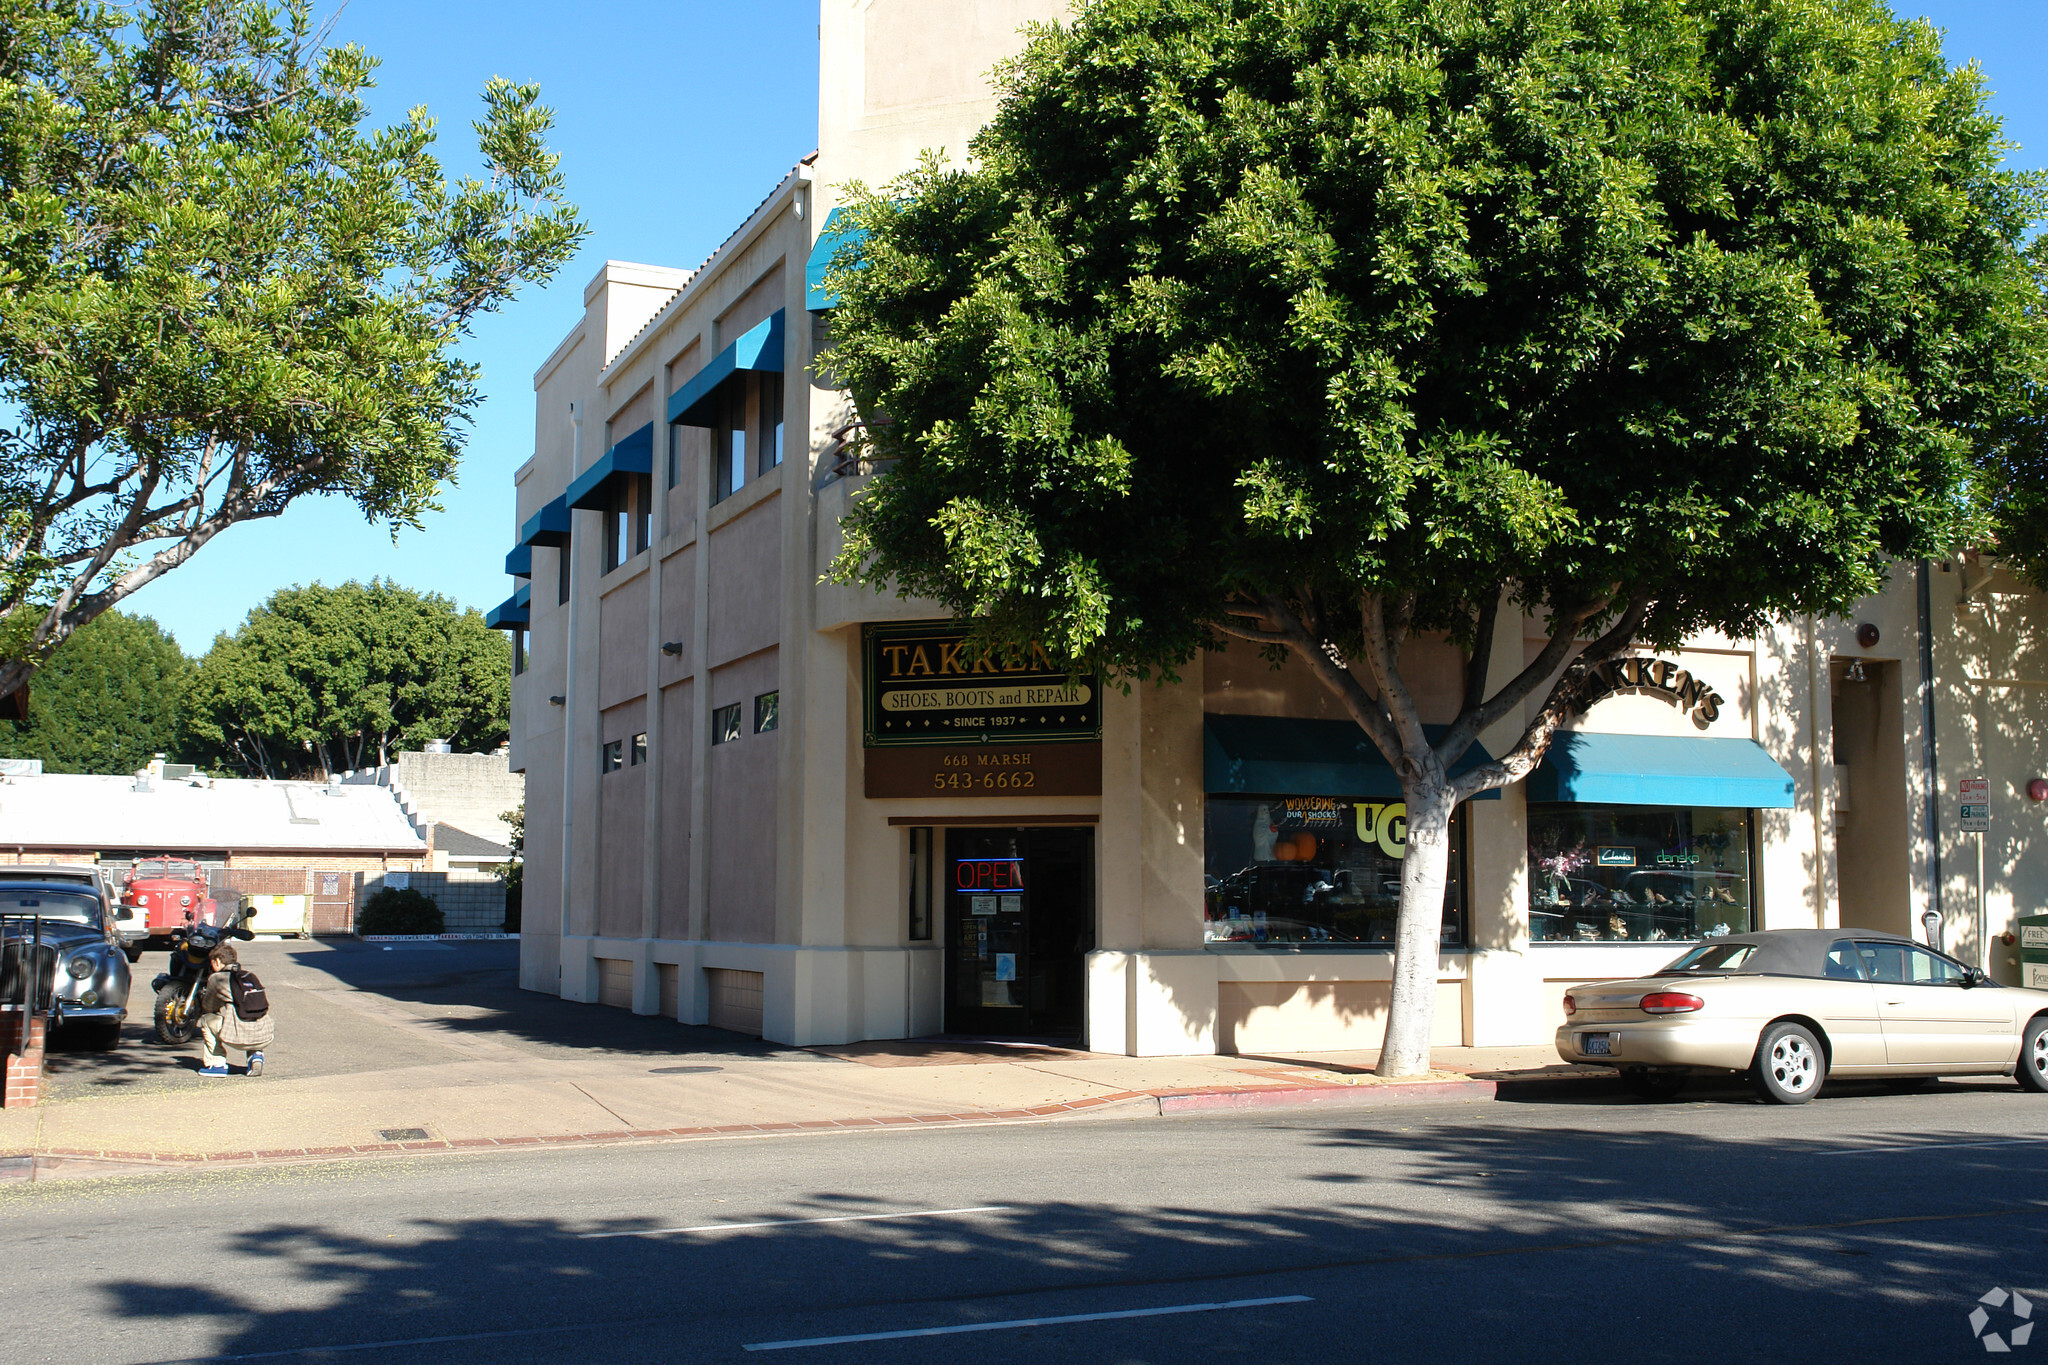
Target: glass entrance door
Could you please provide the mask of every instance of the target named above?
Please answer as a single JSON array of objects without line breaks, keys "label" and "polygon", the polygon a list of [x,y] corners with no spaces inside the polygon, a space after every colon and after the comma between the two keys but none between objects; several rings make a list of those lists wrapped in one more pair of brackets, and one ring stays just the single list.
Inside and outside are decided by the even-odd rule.
[{"label": "glass entrance door", "polygon": [[1092,830],[1083,828],[950,829],[946,844],[946,1029],[957,1033],[1080,1036],[1085,1002],[1085,955],[1093,946]]}]

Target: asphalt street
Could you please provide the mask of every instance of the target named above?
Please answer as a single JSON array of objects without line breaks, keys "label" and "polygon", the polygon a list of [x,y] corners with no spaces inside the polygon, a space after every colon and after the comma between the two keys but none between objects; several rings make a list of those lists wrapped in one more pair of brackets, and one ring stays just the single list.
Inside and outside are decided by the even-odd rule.
[{"label": "asphalt street", "polygon": [[[1950,1084],[1912,1095],[1844,1087],[1801,1109],[1766,1108],[1733,1087],[1670,1106],[1638,1102],[1604,1081],[1538,1100],[1276,1115],[1096,1120],[376,1161],[0,1186],[10,1285],[0,1356],[8,1361],[230,1360],[976,1362],[1731,1360],[1920,1362],[1983,1357],[1969,1314],[1995,1288],[2048,1304],[2048,1101],[2004,1083]],[[2028,1326],[2005,1298],[1981,1320],[1989,1333]]]}]

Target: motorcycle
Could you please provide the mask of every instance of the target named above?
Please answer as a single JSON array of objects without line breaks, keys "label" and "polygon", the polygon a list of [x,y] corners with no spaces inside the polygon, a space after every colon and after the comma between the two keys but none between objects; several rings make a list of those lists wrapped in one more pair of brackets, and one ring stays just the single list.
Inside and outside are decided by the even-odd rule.
[{"label": "motorcycle", "polygon": [[254,933],[242,926],[253,912],[244,909],[219,926],[202,923],[176,927],[170,933],[170,971],[158,974],[151,983],[155,996],[155,1035],[160,1042],[171,1046],[187,1043],[197,1036],[201,1011],[201,996],[213,952],[226,937],[253,941]]}]

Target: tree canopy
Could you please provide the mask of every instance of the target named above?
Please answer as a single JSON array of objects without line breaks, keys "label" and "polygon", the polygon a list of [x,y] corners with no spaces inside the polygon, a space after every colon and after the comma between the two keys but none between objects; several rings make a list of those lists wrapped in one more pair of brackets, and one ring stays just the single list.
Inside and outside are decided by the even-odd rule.
[{"label": "tree canopy", "polygon": [[326,46],[304,0],[145,0],[131,7],[84,0],[0,0],[0,647],[0,696],[14,691],[79,626],[181,563],[235,522],[276,515],[303,494],[338,493],[373,519],[415,525],[458,466],[465,422],[478,400],[478,369],[454,353],[473,322],[567,261],[585,233],[544,140],[552,119],[534,86],[491,80],[475,130],[485,177],[448,180],[434,155],[435,123],[421,107],[386,129],[366,126],[376,60],[354,45]]},{"label": "tree canopy", "polygon": [[154,619],[112,610],[76,633],[66,648],[37,676],[25,721],[0,722],[0,756],[41,759],[46,772],[120,775],[141,769],[159,752],[179,758],[185,697],[195,671],[191,660]]},{"label": "tree canopy", "polygon": [[[2010,173],[1977,71],[1945,64],[1937,33],[1865,0],[1094,0],[1068,25],[1036,27],[964,169],[931,159],[893,185],[850,191],[856,238],[836,259],[833,367],[866,420],[862,451],[882,468],[854,510],[834,575],[933,598],[999,638],[1038,637],[1125,676],[1169,675],[1231,636],[1295,657],[1333,691],[1401,775],[1410,821],[1385,1072],[1426,1066],[1447,824],[1454,804],[1533,770],[1594,668],[1639,641],[1665,646],[1704,629],[1749,637],[1772,617],[1835,611],[1882,586],[1894,557],[1926,555],[1987,535],[1991,484],[1979,471],[2038,457],[2043,295],[2030,239],[2044,202],[2038,178]],[[1449,637],[1469,659],[1458,720],[1432,742],[1400,670],[1403,641],[1423,632]],[[1526,613],[1548,624],[1541,655],[1493,668],[1497,619]],[[1482,731],[1510,718],[1527,728],[1498,760],[1449,774]]]},{"label": "tree canopy", "polygon": [[431,739],[448,739],[458,751],[492,751],[509,735],[510,645],[502,633],[487,628],[479,611],[458,609],[450,599],[377,580],[330,588],[318,584],[279,590],[231,635],[221,634],[199,664],[187,702],[188,732],[214,763],[266,778],[331,773],[385,764],[399,748],[418,748]]}]

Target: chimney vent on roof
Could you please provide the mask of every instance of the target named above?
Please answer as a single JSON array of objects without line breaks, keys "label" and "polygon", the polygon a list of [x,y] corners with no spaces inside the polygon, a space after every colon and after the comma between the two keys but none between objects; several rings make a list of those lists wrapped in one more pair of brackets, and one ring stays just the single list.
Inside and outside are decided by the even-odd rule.
[{"label": "chimney vent on roof", "polygon": [[423,751],[430,754],[449,754],[453,752],[451,743],[448,739],[439,738],[427,740]]}]

